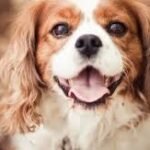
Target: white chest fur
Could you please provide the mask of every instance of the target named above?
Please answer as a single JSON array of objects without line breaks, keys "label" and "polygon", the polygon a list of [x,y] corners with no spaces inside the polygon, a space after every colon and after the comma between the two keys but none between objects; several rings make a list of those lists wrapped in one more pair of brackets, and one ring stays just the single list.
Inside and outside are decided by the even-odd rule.
[{"label": "white chest fur", "polygon": [[113,124],[111,129],[111,124],[103,118],[99,119],[93,115],[93,116],[81,118],[82,117],[81,113],[80,116],[71,115],[71,119],[73,117],[72,121],[70,125],[71,131],[72,142],[74,145],[75,149],[78,148],[82,150],[134,150],[132,149],[141,150],[150,150],[150,141],[149,143],[150,134],[149,125],[150,127],[150,122],[149,118],[147,121],[142,122],[139,126],[128,129],[129,128],[115,128]]},{"label": "white chest fur", "polygon": [[62,103],[59,107],[58,104],[60,103],[60,99],[58,97],[58,103],[50,101],[44,101],[44,108],[42,105],[42,110],[44,117],[46,121],[43,127],[39,128],[36,132],[23,135],[15,135],[13,139],[12,137],[12,141],[17,149],[14,150],[41,150],[45,149],[50,150],[62,150],[62,141],[65,136],[69,137],[71,141],[72,148],[68,148],[64,150],[77,150],[75,149],[84,150],[134,150],[132,149],[141,150],[150,150],[150,141],[149,143],[150,135],[150,129],[149,131],[150,123],[150,119],[142,120],[139,125],[135,127],[129,124],[130,129],[122,128],[122,126],[128,124],[132,120],[136,120],[138,116],[141,116],[142,114],[138,109],[135,104],[127,103],[127,102],[122,105],[122,100],[120,99],[113,100],[110,109],[106,109],[98,111],[90,111],[79,109],[68,109],[64,111],[59,111],[63,107]]},{"label": "white chest fur", "polygon": [[[98,126],[99,122],[96,117],[95,123],[93,119],[89,121],[91,122],[86,122],[87,120],[91,118],[87,118],[82,119],[79,121],[80,123],[75,122],[78,120],[74,120],[74,124],[70,124],[70,128],[67,130],[71,129],[69,134],[71,137],[71,142],[72,148],[66,149],[64,150],[73,150],[77,149],[82,150],[131,150],[135,149],[138,150],[150,150],[150,144],[149,140],[150,138],[150,131],[149,129],[150,125],[150,121],[147,120],[137,127],[129,130],[123,129],[114,131],[114,133],[110,133],[110,134],[103,131],[108,131],[105,126]],[[37,132],[29,134],[23,135],[17,135],[13,138],[13,142],[16,147],[16,150],[41,150],[45,149],[50,150],[62,150],[62,138],[64,138],[65,134],[64,135],[59,132],[52,132],[43,128],[40,128]],[[73,118],[76,119],[78,118]]]}]

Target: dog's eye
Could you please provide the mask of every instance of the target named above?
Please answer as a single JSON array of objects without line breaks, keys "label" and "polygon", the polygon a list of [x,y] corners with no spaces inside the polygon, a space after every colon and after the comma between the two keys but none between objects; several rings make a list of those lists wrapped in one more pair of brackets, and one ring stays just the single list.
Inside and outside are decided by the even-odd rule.
[{"label": "dog's eye", "polygon": [[59,38],[63,38],[69,35],[70,33],[70,26],[66,23],[60,23],[58,24],[57,24],[52,28],[51,33],[54,37]]},{"label": "dog's eye", "polygon": [[107,28],[107,32],[113,36],[121,37],[125,35],[127,31],[127,29],[126,25],[122,24],[124,23],[118,22],[112,22],[114,23],[110,23],[106,28]]}]

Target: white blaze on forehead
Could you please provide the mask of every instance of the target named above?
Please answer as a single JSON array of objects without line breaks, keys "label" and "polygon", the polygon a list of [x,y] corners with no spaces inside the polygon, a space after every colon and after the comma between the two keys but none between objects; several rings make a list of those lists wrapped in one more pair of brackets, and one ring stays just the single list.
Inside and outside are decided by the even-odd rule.
[{"label": "white blaze on forehead", "polygon": [[81,11],[85,16],[84,17],[88,16],[92,16],[93,12],[102,1],[105,1],[103,0],[69,0],[70,2],[74,4],[77,8],[81,10]]}]

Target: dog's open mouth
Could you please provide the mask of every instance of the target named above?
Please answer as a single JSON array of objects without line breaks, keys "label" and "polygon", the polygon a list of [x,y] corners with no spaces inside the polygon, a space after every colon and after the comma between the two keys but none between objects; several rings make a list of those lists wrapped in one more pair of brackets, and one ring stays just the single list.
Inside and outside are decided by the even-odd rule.
[{"label": "dog's open mouth", "polygon": [[107,97],[111,96],[114,92],[122,80],[122,74],[117,75],[113,77],[107,77],[103,75],[97,70],[92,67],[87,67],[79,73],[79,75],[74,78],[70,79],[64,79],[57,77],[55,77],[55,80],[58,84],[61,89],[62,89],[66,96],[71,98],[75,101],[73,102],[76,103],[82,104],[86,106],[91,106],[105,103]]}]

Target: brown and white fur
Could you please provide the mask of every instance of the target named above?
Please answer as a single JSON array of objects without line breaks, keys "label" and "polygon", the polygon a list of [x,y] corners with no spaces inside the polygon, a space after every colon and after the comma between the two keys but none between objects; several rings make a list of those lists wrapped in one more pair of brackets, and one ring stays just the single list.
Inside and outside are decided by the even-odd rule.
[{"label": "brown and white fur", "polygon": [[[40,1],[30,2],[29,6],[25,6],[25,8],[18,17],[14,26],[12,41],[5,55],[0,62],[0,78],[3,85],[6,89],[0,102],[0,130],[1,136],[5,135],[10,136],[10,143],[14,150],[65,150],[134,150],[150,150],[150,115],[150,98],[149,91],[150,85],[149,81],[150,69],[149,55],[150,31],[150,2],[146,0],[59,0],[44,0]],[[105,101],[94,104],[94,106],[90,103],[79,103],[74,99],[69,96],[66,96],[58,84],[54,79],[55,76],[68,80],[75,78],[88,64],[105,76],[109,77],[113,77],[119,74],[124,74],[119,85],[116,88],[112,95],[106,97]],[[88,34],[96,35],[101,40],[102,45],[98,53],[91,59],[86,59],[80,55],[74,45],[80,36]],[[70,33],[59,38],[54,34],[56,26],[63,22],[67,23],[70,27]],[[119,29],[114,33],[110,32],[109,27],[112,23],[116,24],[121,23],[121,32]]]}]

